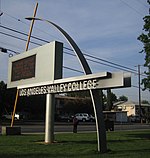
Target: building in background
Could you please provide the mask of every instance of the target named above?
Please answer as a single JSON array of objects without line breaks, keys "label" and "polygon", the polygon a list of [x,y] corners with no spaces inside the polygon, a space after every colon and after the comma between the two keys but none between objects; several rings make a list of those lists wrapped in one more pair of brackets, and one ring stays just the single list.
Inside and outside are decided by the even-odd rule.
[{"label": "building in background", "polygon": [[[130,121],[137,122],[139,118],[139,112],[140,114],[139,110],[140,108],[138,103],[134,102],[129,102],[130,101],[126,102],[120,102],[116,104],[115,103],[115,107],[116,111],[126,111],[127,113],[127,115],[130,120]],[[150,104],[141,104],[141,115],[143,119],[148,120],[149,120],[150,116]]]}]

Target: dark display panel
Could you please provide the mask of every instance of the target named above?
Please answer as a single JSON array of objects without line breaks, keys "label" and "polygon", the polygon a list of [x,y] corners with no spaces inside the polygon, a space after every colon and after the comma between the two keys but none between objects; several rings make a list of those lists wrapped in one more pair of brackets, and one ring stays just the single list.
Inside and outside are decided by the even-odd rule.
[{"label": "dark display panel", "polygon": [[26,79],[30,78],[35,77],[35,67],[36,59],[36,55],[32,55],[34,56],[31,56],[18,60],[14,62],[12,62],[12,68],[11,81],[17,81],[22,79]]}]

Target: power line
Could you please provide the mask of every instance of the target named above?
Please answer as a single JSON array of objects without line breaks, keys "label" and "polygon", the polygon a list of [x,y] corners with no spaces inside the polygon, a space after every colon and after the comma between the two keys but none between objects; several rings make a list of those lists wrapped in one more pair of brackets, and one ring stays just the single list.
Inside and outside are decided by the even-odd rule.
[{"label": "power line", "polygon": [[[0,35],[1,34],[14,38],[24,41],[26,41],[26,39],[22,38],[9,34],[5,33],[0,31]],[[32,42],[30,43],[40,46],[42,45],[35,42],[30,41]]]},{"label": "power line", "polygon": [[[136,73],[137,74],[136,70],[122,65],[114,63],[115,62],[111,62],[107,60],[93,56],[86,53],[83,53],[83,55],[84,55],[91,58],[104,62],[109,63],[109,64],[102,63],[91,59],[87,59],[87,60],[98,63],[99,64],[100,64],[111,67],[117,69],[124,70],[122,71],[127,71],[132,73]],[[0,26],[1,27],[3,28],[14,32],[17,33],[27,36],[28,36],[27,33],[21,32],[17,30],[1,25]],[[6,35],[12,37],[25,41],[27,40],[19,37],[17,37],[13,35],[8,34],[1,32],[0,33],[1,33]],[[44,42],[48,43],[50,41],[45,40],[35,36],[30,36],[33,38],[41,41]],[[31,43],[41,46],[41,44],[34,42],[30,41]],[[75,56],[77,55],[71,54],[73,53],[64,52],[64,53],[70,55]],[[70,51],[74,51],[72,49],[65,47],[63,48]],[[116,66],[111,66],[114,65]]]},{"label": "power line", "polygon": [[122,0],[119,0],[131,9],[133,10],[138,14],[143,16],[143,14],[133,7],[129,5],[129,4]]},{"label": "power line", "polygon": [[[1,27],[10,31],[12,31],[23,35],[28,36],[28,34],[17,30],[16,29],[12,29],[12,28],[1,25],[0,26]],[[31,35],[31,37],[37,40],[41,40],[40,41],[48,43],[49,41],[42,39],[38,37],[36,37]]]},{"label": "power line", "polygon": [[[140,88],[138,86],[132,85],[130,86],[138,89]],[[148,89],[144,89],[144,90],[144,91],[148,91],[149,93],[149,90]],[[141,86],[140,89],[143,90],[143,88]]]},{"label": "power line", "polygon": [[[14,55],[8,52],[9,51],[10,51],[16,54],[21,54],[18,52],[14,51],[10,49],[2,48],[3,49],[6,51],[2,51],[0,52],[7,53],[10,55],[8,56],[12,56]],[[63,66],[63,68],[77,72],[84,74],[83,73],[83,71],[75,70],[77,69],[70,68],[66,66]]]},{"label": "power line", "polygon": [[17,21],[27,25],[27,24],[20,19],[13,16],[5,12],[1,12],[3,13],[9,17],[11,17],[13,19],[17,20]]},{"label": "power line", "polygon": [[140,1],[136,1],[141,4],[146,8],[147,8],[147,6],[139,0]]},{"label": "power line", "polygon": [[[22,22],[24,24],[28,25],[28,24],[22,21],[22,20],[15,17],[5,12],[3,12],[3,13],[12,18],[18,21],[18,22]],[[123,67],[129,69],[133,71],[134,71],[136,70],[120,65],[112,62],[106,61],[103,60],[105,59],[100,59],[100,58],[97,60],[101,60],[105,62],[110,62],[108,63],[113,64],[117,66]],[[39,38],[40,37],[30,36],[33,38],[47,43],[48,41],[49,43],[49,41]],[[14,31],[23,35],[24,35],[28,36],[28,34],[20,32],[21,31],[17,31],[13,29],[11,29],[9,30]],[[128,4],[126,3],[122,0],[122,2],[126,4],[126,5],[132,9],[135,9],[133,10],[138,11],[136,9],[132,7]],[[72,49],[65,47],[63,48],[71,51],[74,51]],[[37,44],[37,43],[31,41],[31,43],[38,45],[39,45],[41,44]],[[40,31],[45,33],[47,32],[43,32],[45,31],[39,29]],[[8,27],[4,27],[3,25],[3,28],[5,28],[9,29]],[[109,66],[109,65],[101,63],[102,64],[108,66]],[[92,57],[90,58],[96,58],[94,57],[90,56]],[[86,55],[88,54],[83,54]],[[118,67],[113,67],[116,68]]]},{"label": "power line", "polygon": [[[94,59],[109,63],[110,64],[120,67],[122,67],[124,71],[124,67],[126,69],[128,69],[132,71],[136,72],[136,70],[125,66],[123,66],[119,64],[117,64],[113,62],[111,62],[107,60],[93,56],[85,53],[83,53],[84,55],[90,57],[90,58],[94,58]],[[19,33],[26,36],[28,35],[25,33],[23,33],[19,31],[15,30],[11,28],[9,28],[5,26],[0,25],[0,27],[4,28],[5,29],[9,29],[7,30],[13,31],[17,33]],[[50,42],[45,40],[44,40],[38,37],[32,36],[31,37],[36,39],[47,43],[48,42]],[[65,47],[64,48],[68,50],[73,51],[72,49]],[[32,44],[32,41],[31,42]],[[71,56],[71,53],[70,54]]]},{"label": "power line", "polygon": [[[85,72],[78,70],[65,66],[62,67],[65,69],[67,69],[73,71],[78,72],[83,74]],[[16,54],[19,54],[19,52],[16,52],[10,49],[7,49],[7,50],[12,52]],[[132,85],[130,85],[132,86],[130,87],[139,88],[138,86]],[[141,90],[143,90],[142,87]],[[7,51],[7,53],[8,53],[8,52]],[[5,76],[6,78],[6,75]]]},{"label": "power line", "polygon": [[85,72],[71,68],[64,66],[62,67],[66,69],[67,69],[78,72],[83,74]]},{"label": "power line", "polygon": [[[127,71],[133,73],[135,73],[135,72],[121,68],[119,68],[115,66],[114,66],[104,63],[94,60],[86,58],[86,60],[99,64],[100,64],[111,67],[117,69],[124,70],[122,71]],[[72,55],[73,56],[77,56],[71,53],[65,52],[65,54]],[[84,55],[85,55],[85,54],[84,53]],[[90,56],[90,55],[89,54],[89,56]],[[95,59],[96,59],[96,58],[95,57]],[[105,60],[105,62],[106,62],[106,61]],[[136,74],[137,74],[138,73],[136,73]]]},{"label": "power line", "polygon": [[[109,64],[104,63],[94,60],[85,58],[87,59],[87,60],[95,63],[100,64],[111,67],[112,68],[118,69],[121,70],[126,71],[137,74],[136,72],[133,72],[133,70],[136,71],[134,69],[128,70],[126,69],[130,69],[130,68],[119,65],[105,60],[104,59],[100,59],[96,57],[95,56],[95,59],[99,60],[103,60],[101,61],[109,63]],[[15,37],[13,38],[19,39],[25,41],[27,40],[20,38],[19,38],[12,35],[8,35],[11,37]],[[70,55],[75,56],[77,56],[73,54],[68,52],[64,52],[64,53]],[[90,56],[88,57],[94,58],[93,56],[86,54],[84,55],[88,56]],[[37,45],[41,45],[40,44],[30,41],[32,43]],[[1,33],[7,35],[9,34]],[[112,66],[113,65],[116,65],[117,66]],[[15,54],[15,51],[11,51],[14,52]],[[111,65],[110,65],[111,63],[112,64],[112,65]],[[124,68],[119,68],[122,67]],[[8,50],[10,50],[9,48]]]},{"label": "power line", "polygon": [[[28,36],[28,34],[24,32],[19,31],[15,29],[13,29],[9,27],[3,26],[5,25],[0,25],[1,28],[2,26],[2,28],[16,33],[26,36]],[[47,43],[48,43],[51,41],[45,40],[36,36],[31,35],[31,38],[33,38],[40,41]],[[71,49],[64,47],[66,49],[71,50]],[[40,45],[42,44],[37,44],[36,42],[36,45]],[[32,44],[32,41],[31,42]],[[34,42],[34,44],[35,44],[35,43]]]},{"label": "power line", "polygon": [[117,64],[113,62],[111,62],[101,58],[98,58],[92,55],[92,56],[88,54],[83,53],[85,54],[84,55],[98,60],[109,63],[110,64],[120,67],[131,70],[136,72],[136,70],[134,69],[128,68],[130,67],[123,66],[119,64]]},{"label": "power line", "polygon": [[[131,85],[131,87],[138,88],[139,89],[139,87],[134,85]],[[143,90],[141,87],[140,89]]]},{"label": "power line", "polygon": [[[85,72],[75,69],[65,66],[62,67],[65,69],[67,69],[73,71],[78,72],[83,74]],[[20,54],[20,53],[15,51],[11,49],[8,49],[4,48],[7,50],[12,52],[16,54]],[[102,63],[98,62],[100,64],[101,64],[115,68],[117,67],[113,67],[113,66]],[[133,85],[131,85],[131,86],[131,87],[138,88],[140,87]],[[9,53],[10,56],[12,56],[14,55],[8,52],[5,53]],[[86,59],[92,61],[93,62],[97,62],[92,60],[90,60],[92,59]],[[141,90],[143,89],[141,88],[140,88]],[[73,53],[72,55],[74,56]],[[121,68],[121,70],[122,70],[122,69]],[[132,73],[133,73],[133,72],[132,71]]]},{"label": "power line", "polygon": [[[20,19],[13,16],[5,12],[1,12],[5,14],[3,15],[7,14],[6,15],[14,19],[18,22],[20,22],[26,25],[26,26],[30,26],[28,24]],[[37,28],[35,25],[34,27],[35,29],[40,31],[41,32],[42,32],[56,38],[56,36],[54,36],[51,34],[42,30],[43,29]],[[57,38],[59,39],[58,36]]]},{"label": "power line", "polygon": [[[84,53],[84,55],[88,56],[97,60],[98,60],[109,63],[110,64],[120,67],[124,68],[121,70],[123,70],[127,69],[135,72],[136,70],[130,68],[125,66],[123,66],[119,64],[114,63],[106,60],[95,57]],[[5,12],[3,13],[10,17],[14,19],[27,25],[27,24],[20,19],[17,18]],[[23,35],[27,35],[26,36],[28,35],[25,33],[23,33],[19,31],[13,29],[7,28],[9,27],[2,26],[3,28],[8,29],[17,33],[19,33]],[[123,3],[129,7],[134,10],[138,13],[141,13],[139,12],[134,8],[127,3],[122,0],[121,0]],[[31,37],[36,39],[47,43],[48,42],[50,41],[44,40],[43,39],[33,36],[31,36]],[[38,45],[41,45],[34,42],[31,41],[31,43]],[[73,51],[71,49],[64,47],[64,48]],[[104,64],[104,65],[109,66],[108,64]],[[114,67],[112,68],[118,68],[116,67],[112,66]],[[104,63],[99,63],[102,64]]]},{"label": "power line", "polygon": [[7,50],[12,52],[16,54],[20,54],[20,53],[15,51],[11,49],[7,49]]},{"label": "power line", "polygon": [[132,71],[121,68],[114,66],[104,63],[99,62],[91,59],[86,59],[89,61],[100,64],[111,67],[112,68],[113,68],[125,71],[137,74],[138,73],[136,73]]},{"label": "power line", "polygon": [[[15,29],[13,29],[9,27],[3,26],[5,25],[0,25],[0,27],[2,27],[4,29],[17,33],[27,36],[28,36],[28,34],[17,30]],[[41,38],[31,35],[31,37],[37,40],[47,43],[49,43],[49,41],[47,40],[45,40]],[[65,47],[63,48],[67,50],[74,51],[72,49]],[[35,43],[34,44],[40,45],[42,44]],[[16,36],[15,38],[17,38]],[[3,32],[3,34],[4,34],[4,33]],[[6,35],[6,34],[5,33],[5,35]],[[8,36],[9,36],[9,35],[8,34]],[[22,40],[22,39],[21,38],[21,40]],[[23,40],[24,40],[24,39],[23,38]],[[31,42],[32,44],[32,41]]]},{"label": "power line", "polygon": [[[138,73],[132,72],[132,71],[121,68],[114,66],[104,63],[102,63],[98,61],[90,59],[85,58],[87,59],[86,60],[99,64],[106,65],[104,66],[109,66],[109,67],[121,70],[126,71],[137,74]],[[71,68],[63,66],[64,68],[75,71],[81,73],[83,73],[83,71],[78,70]],[[9,50],[16,54],[19,54],[19,52],[16,52],[10,49],[6,49]],[[76,55],[66,52],[63,53],[68,54],[74,56]]]},{"label": "power line", "polygon": [[3,42],[1,39],[0,42],[1,44],[7,46],[5,47],[11,46],[9,47],[14,47],[19,49],[22,50],[22,47],[11,43],[9,42]]},{"label": "power line", "polygon": [[[91,59],[86,59],[89,61],[100,64],[114,68],[126,71],[128,70],[120,68],[107,64],[96,61]],[[81,73],[83,73],[83,71],[78,70],[71,68],[63,66],[64,68],[75,71]],[[12,51],[14,53],[15,52],[15,54],[19,54],[19,52],[16,52],[12,50],[10,49],[6,49]],[[73,56],[75,56],[75,55],[65,52],[63,53],[69,54]],[[134,73],[135,72],[129,71],[128,72]]]}]

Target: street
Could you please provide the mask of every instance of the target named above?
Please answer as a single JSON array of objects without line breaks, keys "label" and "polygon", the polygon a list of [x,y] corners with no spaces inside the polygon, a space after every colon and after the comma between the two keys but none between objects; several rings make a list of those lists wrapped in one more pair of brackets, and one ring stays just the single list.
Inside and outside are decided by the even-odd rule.
[{"label": "street", "polygon": [[[21,132],[22,134],[35,133],[44,133],[45,131],[45,126],[44,122],[24,122],[20,123],[15,123],[14,126],[20,126],[21,128]],[[144,124],[137,123],[134,123],[130,124],[115,124],[114,127],[114,131],[129,130],[137,130],[150,129],[150,124],[148,124],[142,123]],[[62,122],[56,122],[54,126],[54,131],[55,133],[62,132],[72,132],[73,127],[72,123]],[[95,122],[91,123],[92,122],[84,122],[86,123],[81,122],[78,126],[78,132],[83,132],[96,131],[96,127]],[[9,126],[11,125],[7,123],[3,123],[2,127],[3,126]]]}]

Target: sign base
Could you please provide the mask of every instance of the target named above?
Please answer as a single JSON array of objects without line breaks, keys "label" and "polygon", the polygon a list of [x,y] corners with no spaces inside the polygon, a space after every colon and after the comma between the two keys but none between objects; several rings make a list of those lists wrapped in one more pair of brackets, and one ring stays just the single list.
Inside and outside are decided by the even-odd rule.
[{"label": "sign base", "polygon": [[8,127],[2,127],[2,135],[21,135],[21,127],[10,127],[6,126]]}]

